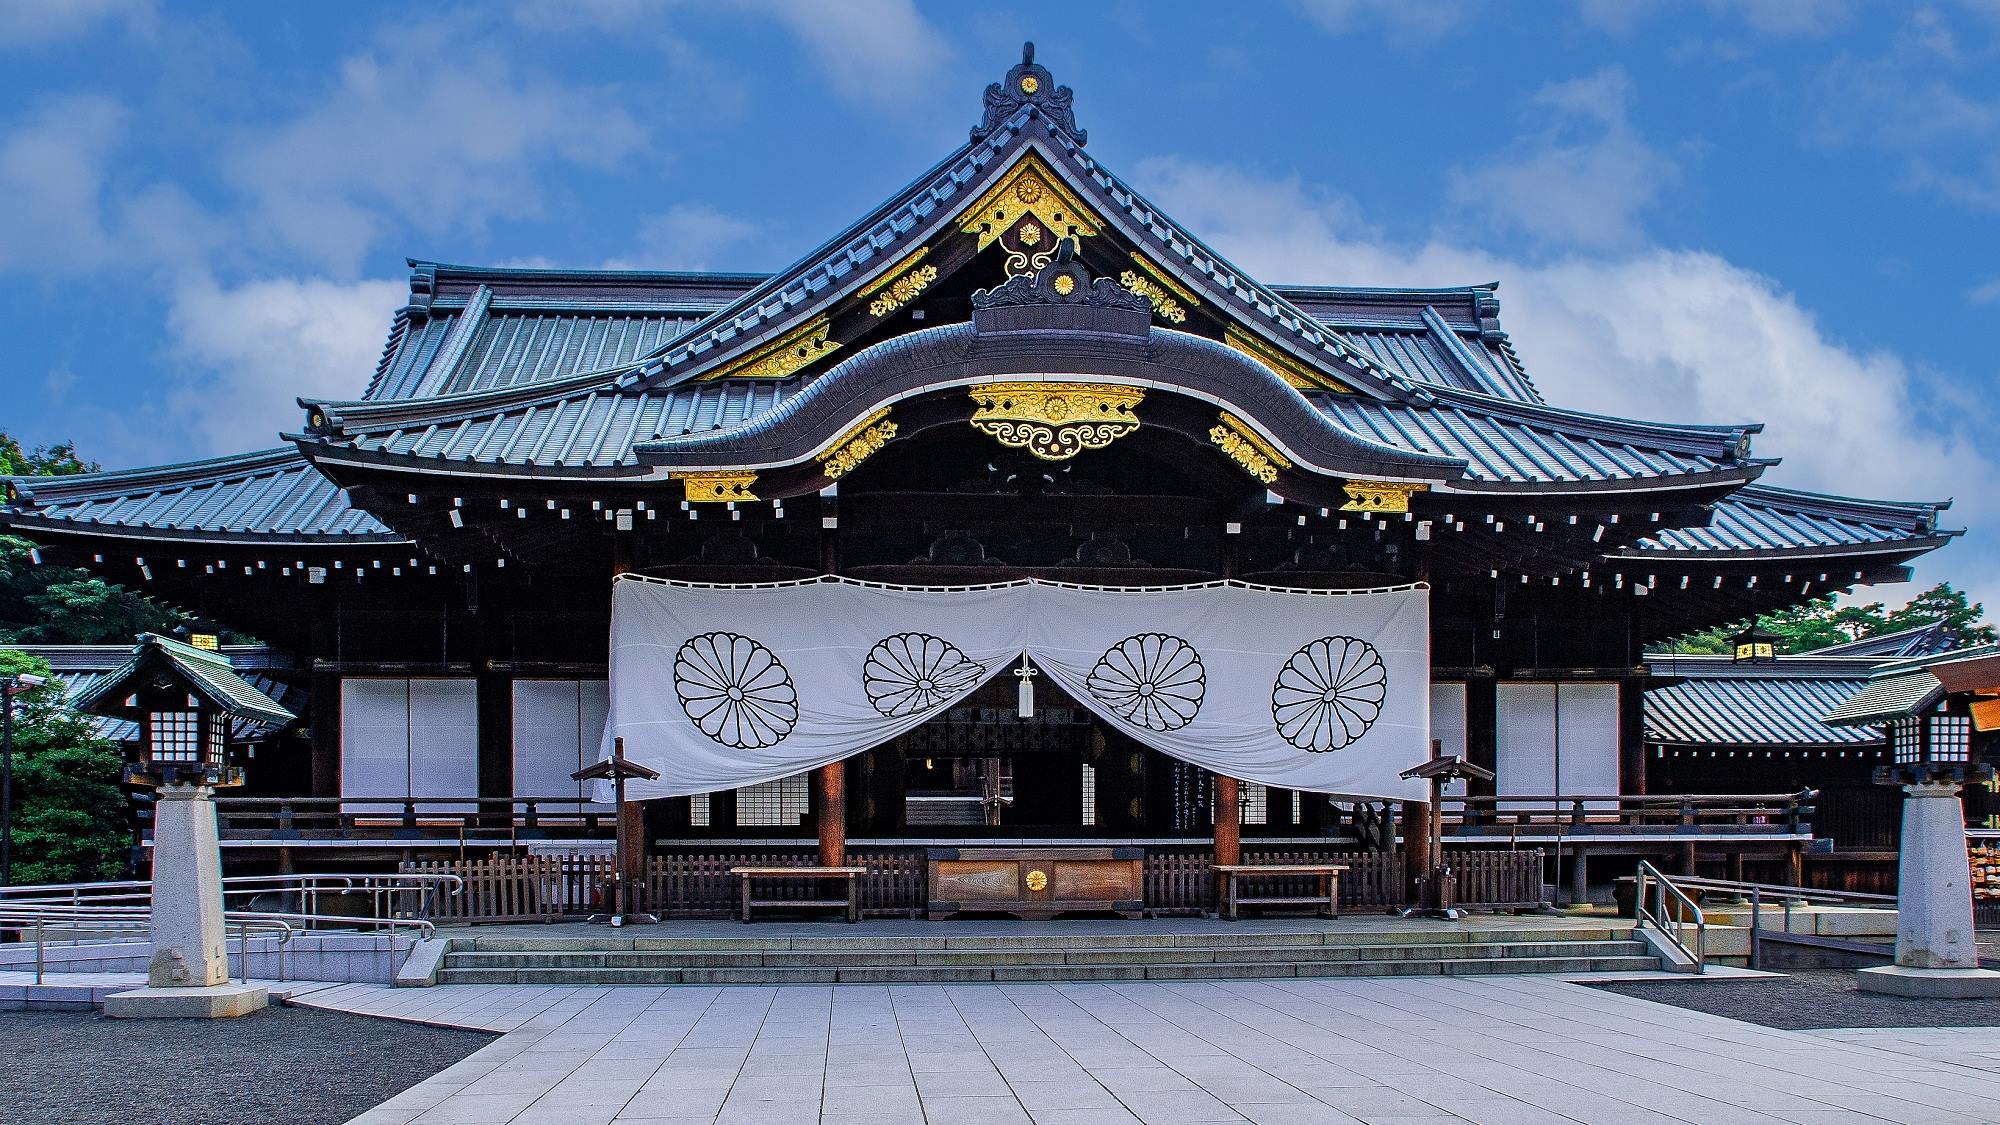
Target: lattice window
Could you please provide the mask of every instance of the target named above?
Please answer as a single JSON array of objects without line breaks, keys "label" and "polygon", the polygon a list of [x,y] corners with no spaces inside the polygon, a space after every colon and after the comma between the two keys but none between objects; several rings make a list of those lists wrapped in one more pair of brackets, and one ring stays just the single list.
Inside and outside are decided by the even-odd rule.
[{"label": "lattice window", "polygon": [[1933,761],[1960,762],[1970,760],[1971,722],[1969,716],[1939,715],[1931,719],[1932,757]]},{"label": "lattice window", "polygon": [[1895,720],[1891,728],[1895,762],[1899,764],[1914,763],[1922,760],[1923,719],[1912,716]]},{"label": "lattice window", "polygon": [[711,826],[711,810],[710,793],[699,793],[690,796],[690,827],[706,828]]},{"label": "lattice window", "polygon": [[1291,809],[1291,824],[1296,826],[1302,823],[1302,792],[1298,790],[1292,790],[1290,795]]},{"label": "lattice window", "polygon": [[742,827],[796,827],[809,810],[808,775],[798,774],[772,781],[738,789],[736,823]]},{"label": "lattice window", "polygon": [[228,731],[228,718],[216,714],[208,720],[206,735],[207,762],[216,765],[220,765],[226,761],[226,743]]},{"label": "lattice window", "polygon": [[193,711],[155,711],[150,713],[151,743],[151,756],[154,761],[194,763],[200,761],[201,743],[200,714]]},{"label": "lattice window", "polygon": [[1268,789],[1263,784],[1252,782],[1243,782],[1240,787],[1240,799],[1242,810],[1242,823],[1246,825],[1264,825],[1268,823]]},{"label": "lattice window", "polygon": [[1081,792],[1081,826],[1095,826],[1097,822],[1096,809],[1096,768],[1085,763],[1082,767]]}]

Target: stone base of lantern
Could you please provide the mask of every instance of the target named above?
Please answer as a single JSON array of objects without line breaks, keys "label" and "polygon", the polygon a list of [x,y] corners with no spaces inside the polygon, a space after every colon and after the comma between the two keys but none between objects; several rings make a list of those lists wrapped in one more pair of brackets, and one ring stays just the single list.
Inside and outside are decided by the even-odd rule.
[{"label": "stone base of lantern", "polygon": [[117,1018],[234,1018],[251,1014],[268,1006],[269,996],[267,987],[236,984],[223,984],[203,987],[160,988],[148,987],[110,995],[104,1001],[104,1011],[107,1016]]},{"label": "stone base of lantern", "polygon": [[1858,987],[1864,991],[1919,998],[1958,999],[2000,997],[2000,971],[1981,969],[1923,969],[1892,965],[1863,969],[1858,972]]}]

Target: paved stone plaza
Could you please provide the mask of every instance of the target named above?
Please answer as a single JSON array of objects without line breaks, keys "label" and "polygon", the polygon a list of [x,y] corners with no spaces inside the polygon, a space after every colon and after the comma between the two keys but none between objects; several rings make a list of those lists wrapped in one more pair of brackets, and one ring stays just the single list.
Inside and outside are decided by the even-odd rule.
[{"label": "paved stone plaza", "polygon": [[2000,1028],[1788,1032],[1634,999],[1544,977],[959,985],[616,988],[457,985],[412,991],[351,984],[312,991],[298,1003],[507,1033],[501,1039],[355,1120],[368,1125],[407,1123],[679,1121],[779,1125],[795,1122],[1088,1125],[1245,1121],[1294,1124],[1425,1121],[1662,1123],[1987,1122],[2000,1118]]}]

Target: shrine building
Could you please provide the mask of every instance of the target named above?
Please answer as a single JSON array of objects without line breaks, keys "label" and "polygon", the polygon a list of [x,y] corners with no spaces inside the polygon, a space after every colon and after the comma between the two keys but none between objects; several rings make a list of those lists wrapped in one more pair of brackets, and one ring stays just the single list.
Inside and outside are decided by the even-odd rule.
[{"label": "shrine building", "polygon": [[[357,399],[302,399],[298,426],[253,451],[188,463],[63,477],[14,477],[0,526],[37,544],[41,561],[76,566],[261,641],[254,675],[280,685],[298,721],[262,738],[221,800],[226,861],[238,871],[330,869],[480,853],[600,848],[620,820],[648,859],[865,854],[920,885],[925,848],[1103,846],[1139,855],[1390,853],[1430,794],[1402,771],[1449,754],[1496,775],[1453,786],[1444,805],[1446,846],[1539,849],[1535,882],[1589,887],[1579,854],[1799,862],[1811,809],[1749,752],[1708,763],[1679,740],[1725,670],[1646,659],[1653,643],[1870,584],[1907,581],[1913,559],[1951,540],[1938,502],[1834,497],[1782,487],[1782,468],[1756,453],[1757,421],[1618,419],[1547,402],[1530,373],[1537,342],[1507,334],[1497,285],[1442,277],[1438,288],[1287,284],[1241,271],[1092,156],[1071,95],[1030,52],[986,92],[964,144],[807,256],[776,274],[494,268],[411,261],[409,294]],[[622,812],[573,774],[608,755],[614,741],[655,772]],[[1705,828],[1699,812],[1646,804],[1666,791],[1756,797],[1764,817]],[[1647,731],[1645,693],[1673,681],[1686,704]],[[1841,761],[1861,734],[1804,743]],[[1866,678],[1830,652],[1814,674]]]}]

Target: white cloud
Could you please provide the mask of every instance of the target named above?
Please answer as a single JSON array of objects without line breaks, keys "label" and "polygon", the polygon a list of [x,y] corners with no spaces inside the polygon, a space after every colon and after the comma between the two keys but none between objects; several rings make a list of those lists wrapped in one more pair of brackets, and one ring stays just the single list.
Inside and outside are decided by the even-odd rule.
[{"label": "white cloud", "polygon": [[[718,251],[737,247],[765,233],[760,225],[725,213],[705,204],[675,204],[665,212],[641,218],[633,253],[609,260],[602,268],[700,270],[715,268],[713,260]],[[731,262],[728,268],[741,268],[741,262]]]},{"label": "white cloud", "polygon": [[1466,29],[1472,25],[1477,3],[1472,0],[1296,0],[1297,5],[1312,21],[1331,34],[1340,35],[1379,28],[1392,43],[1407,45],[1426,43]]},{"label": "white cloud", "polygon": [[951,55],[950,45],[910,0],[740,0],[746,8],[767,12],[804,44],[840,95],[901,113],[923,108],[912,92],[939,88],[936,80]]},{"label": "white cloud", "polygon": [[225,163],[235,181],[256,200],[257,219],[284,243],[336,272],[348,273],[394,220],[422,232],[479,227],[490,219],[536,215],[544,206],[540,169],[546,162],[561,161],[592,168],[609,168],[647,145],[646,130],[608,96],[519,72],[502,54],[456,40],[442,26],[402,32],[374,49],[342,60],[337,80],[319,104],[287,122],[246,131],[239,148]]},{"label": "white cloud", "polygon": [[1534,378],[1554,404],[1634,418],[1690,422],[1767,422],[1755,453],[1786,459],[1766,477],[1770,482],[1851,495],[1908,499],[1959,498],[1950,522],[1974,527],[1974,540],[1936,562],[1991,603],[2000,602],[2000,554],[1978,528],[2000,510],[1988,496],[1997,474],[1990,435],[1972,431],[1969,413],[1939,420],[1928,405],[1942,390],[1894,354],[1854,349],[1829,336],[1797,298],[1771,279],[1707,253],[1644,247],[1615,252],[1574,253],[1533,265],[1437,238],[1420,245],[1396,245],[1352,224],[1352,204],[1314,194],[1294,179],[1270,179],[1176,158],[1143,162],[1137,181],[1166,209],[1254,276],[1288,282],[1433,286],[1500,280],[1505,321]]},{"label": "white cloud", "polygon": [[161,415],[184,424],[188,443],[197,450],[218,454],[277,445],[279,432],[298,429],[303,418],[295,400],[301,396],[359,397],[375,366],[392,313],[407,297],[407,282],[384,280],[342,282],[319,278],[271,278],[227,288],[204,276],[186,278],[172,291],[168,316],[171,356],[179,363],[180,377]]},{"label": "white cloud", "polygon": [[1967,294],[1967,298],[1970,303],[1978,305],[2000,303],[2000,276],[1985,281],[1973,287]]},{"label": "white cloud", "polygon": [[1644,141],[1629,122],[1631,84],[1621,69],[1608,68],[1593,75],[1542,87],[1532,101],[1545,118],[1537,132],[1508,144],[1505,155],[1475,168],[1454,170],[1449,183],[1452,199],[1502,226],[1517,229],[1547,243],[1589,246],[1630,245],[1641,237],[1638,216],[1680,179],[1676,162]]},{"label": "white cloud", "polygon": [[142,31],[151,27],[155,16],[155,0],[8,0],[0,5],[0,46],[35,46],[76,38],[88,34],[107,22],[122,21],[130,28]]},{"label": "white cloud", "polygon": [[127,114],[116,100],[101,95],[77,95],[45,102],[0,132],[0,197],[8,201],[0,210],[0,269],[25,267],[65,272],[93,268],[108,261],[114,246],[103,216],[111,155],[122,140]]}]

